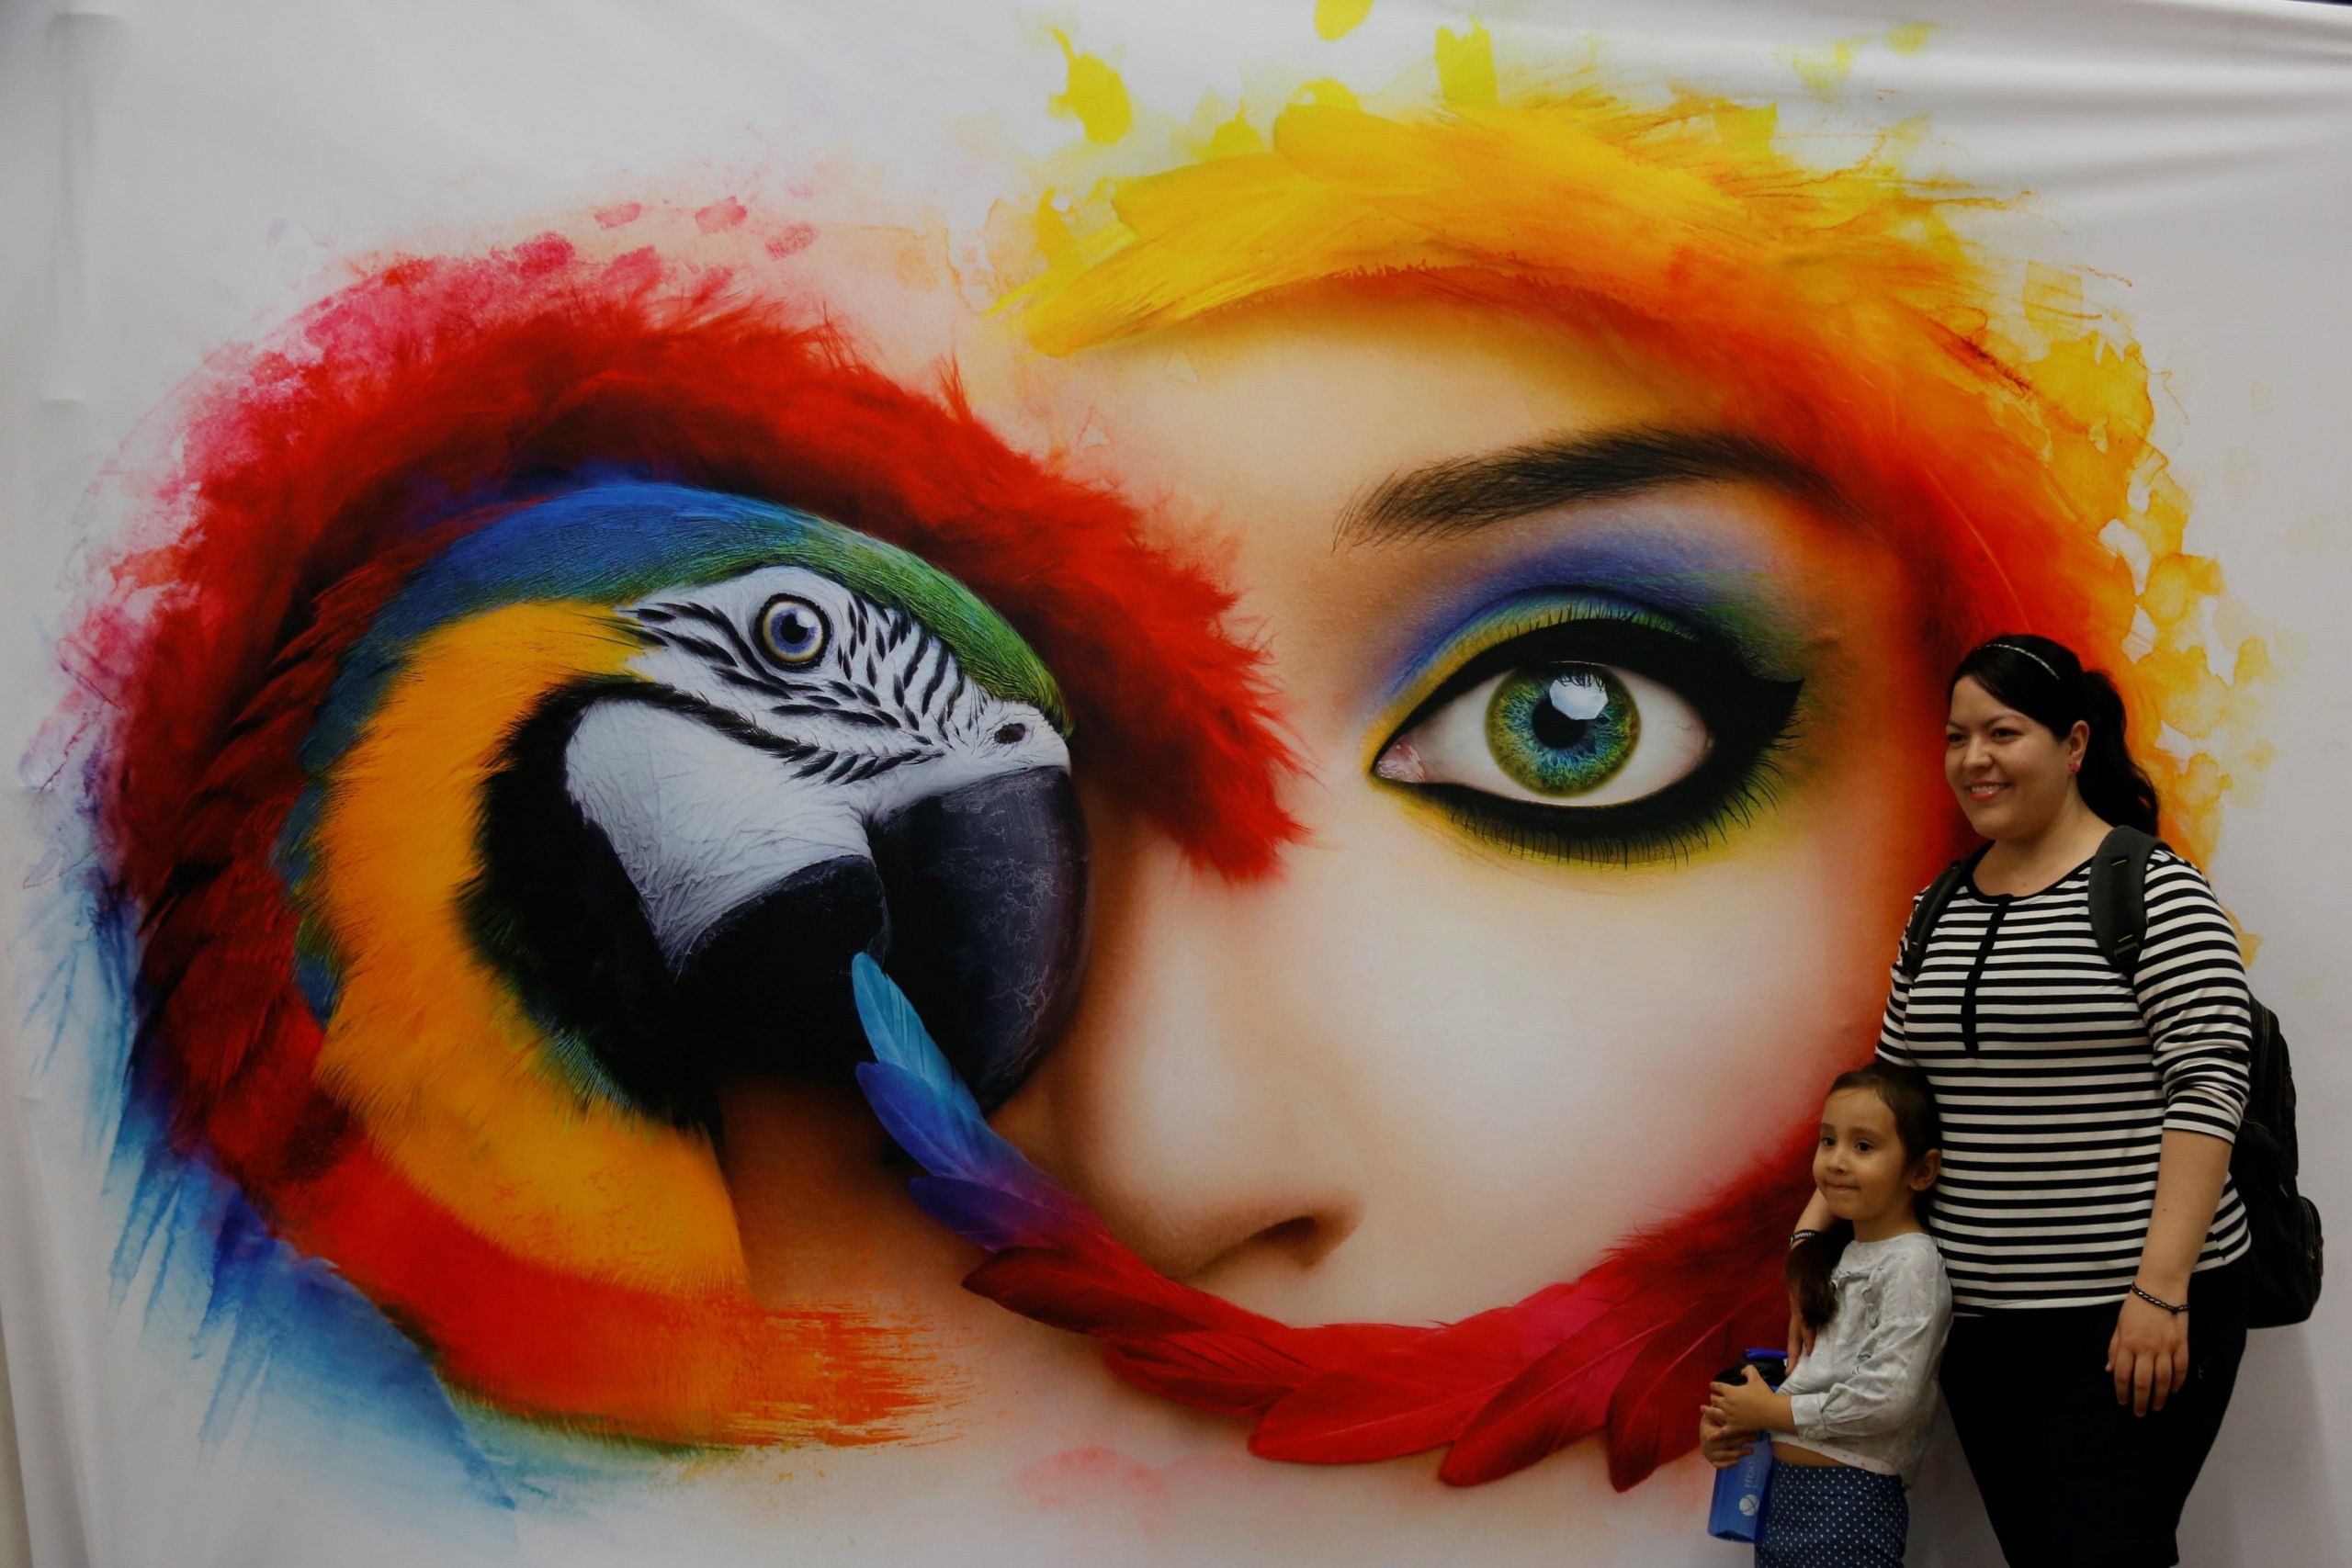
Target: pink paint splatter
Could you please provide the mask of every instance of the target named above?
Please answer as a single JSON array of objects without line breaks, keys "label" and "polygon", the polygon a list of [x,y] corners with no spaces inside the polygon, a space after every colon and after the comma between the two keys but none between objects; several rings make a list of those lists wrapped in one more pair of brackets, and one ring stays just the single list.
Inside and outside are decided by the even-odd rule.
[{"label": "pink paint splatter", "polygon": [[660,278],[663,265],[650,246],[626,253],[616,257],[606,265],[605,275],[613,284],[622,287],[650,286]]},{"label": "pink paint splatter", "polygon": [[526,277],[537,276],[571,265],[577,252],[570,240],[548,231],[514,247],[513,254],[518,275]]},{"label": "pink paint splatter", "polygon": [[797,222],[788,226],[765,243],[765,249],[772,257],[783,259],[808,248],[818,238],[818,229],[811,223]]},{"label": "pink paint splatter", "polygon": [[616,228],[635,221],[643,212],[642,203],[628,202],[598,209],[594,213],[595,220],[605,229]]},{"label": "pink paint splatter", "polygon": [[1159,1472],[1112,1448],[1093,1444],[1067,1450],[1032,1463],[1020,1472],[1015,1484],[1023,1496],[1038,1508],[1057,1512],[1115,1509],[1126,1514],[1131,1524],[1152,1532],[1162,1522],[1170,1499],[1171,1484]]},{"label": "pink paint splatter", "polygon": [[712,233],[741,224],[747,215],[747,209],[739,201],[730,197],[698,210],[695,215],[696,222],[703,232]]}]

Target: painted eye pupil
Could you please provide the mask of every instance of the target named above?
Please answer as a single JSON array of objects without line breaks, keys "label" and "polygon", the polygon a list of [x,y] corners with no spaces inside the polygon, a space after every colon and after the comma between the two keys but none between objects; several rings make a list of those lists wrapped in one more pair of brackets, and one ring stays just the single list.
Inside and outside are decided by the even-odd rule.
[{"label": "painted eye pupil", "polygon": [[1498,686],[1488,704],[1486,725],[1487,748],[1503,772],[1521,785],[1544,795],[1573,795],[1594,790],[1623,768],[1634,753],[1640,732],[1638,707],[1623,684],[1605,667],[1580,663],[1540,666],[1513,672]]},{"label": "painted eye pupil", "polygon": [[829,637],[826,621],[818,607],[806,600],[786,596],[771,601],[762,612],[759,624],[760,637],[766,651],[782,664],[805,666],[822,654]]}]

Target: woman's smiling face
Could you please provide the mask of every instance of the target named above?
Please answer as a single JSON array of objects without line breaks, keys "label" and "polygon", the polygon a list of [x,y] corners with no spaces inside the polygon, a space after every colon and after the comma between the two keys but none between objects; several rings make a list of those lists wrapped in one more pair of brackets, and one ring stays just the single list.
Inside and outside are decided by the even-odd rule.
[{"label": "woman's smiling face", "polygon": [[2078,763],[2087,745],[2088,725],[2081,722],[2064,738],[1996,698],[1972,676],[1953,683],[1946,719],[1944,763],[1947,781],[1973,830],[1988,838],[2017,838],[2041,830],[2064,809],[2069,791],[2072,765]]},{"label": "woman's smiling face", "polygon": [[1306,831],[1268,879],[1235,886],[1198,872],[1116,799],[1095,797],[1095,953],[1070,1033],[998,1122],[1099,1208],[1118,1234],[1163,1270],[1288,1320],[1456,1317],[1576,1275],[1631,1232],[1701,1205],[1804,1122],[1820,1077],[1868,1052],[1900,909],[1944,838],[1934,768],[1901,738],[1930,721],[1918,608],[1894,557],[1794,465],[1711,423],[1708,400],[1515,319],[1444,304],[1336,300],[1259,310],[1077,357],[1019,415],[1147,507],[1173,541],[1226,562],[1240,624],[1261,638],[1309,772],[1290,800]]}]

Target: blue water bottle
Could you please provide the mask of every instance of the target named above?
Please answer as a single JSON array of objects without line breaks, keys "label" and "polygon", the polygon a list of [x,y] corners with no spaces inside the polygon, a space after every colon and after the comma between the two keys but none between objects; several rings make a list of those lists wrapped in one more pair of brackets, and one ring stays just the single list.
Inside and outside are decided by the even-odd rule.
[{"label": "blue water bottle", "polygon": [[[1709,1518],[1709,1534],[1718,1539],[1752,1544],[1761,1533],[1769,1479],[1773,1461],[1770,1434],[1757,1433],[1752,1451],[1731,1467],[1717,1471]],[[1716,1381],[1736,1384],[1743,1381],[1746,1367],[1755,1365],[1768,1385],[1777,1388],[1786,1376],[1786,1352],[1777,1348],[1750,1348],[1739,1365],[1719,1375]]]}]

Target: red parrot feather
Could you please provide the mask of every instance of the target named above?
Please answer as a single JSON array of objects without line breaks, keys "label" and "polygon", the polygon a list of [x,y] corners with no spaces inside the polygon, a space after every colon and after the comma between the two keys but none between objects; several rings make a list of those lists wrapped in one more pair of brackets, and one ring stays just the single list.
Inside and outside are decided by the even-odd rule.
[{"label": "red parrot feather", "polygon": [[[1695,1423],[1712,1378],[1738,1360],[1747,1347],[1784,1337],[1788,1318],[1788,1292],[1780,1277],[1769,1275],[1748,1291],[1712,1289],[1692,1308],[1649,1337],[1611,1392],[1606,1412],[1611,1483],[1619,1491],[1629,1489],[1666,1461],[1690,1450],[1695,1444]],[[1730,1278],[1754,1281],[1756,1273],[1745,1271]]]},{"label": "red parrot feather", "polygon": [[1605,1300],[1580,1282],[1551,1286],[1521,1303],[1487,1311],[1415,1337],[1379,1357],[1341,1364],[1301,1383],[1261,1419],[1250,1440],[1252,1451],[1268,1458],[1318,1463],[1361,1462],[1396,1457],[1450,1444],[1492,1396],[1562,1335],[1571,1334],[1607,1307]]}]

